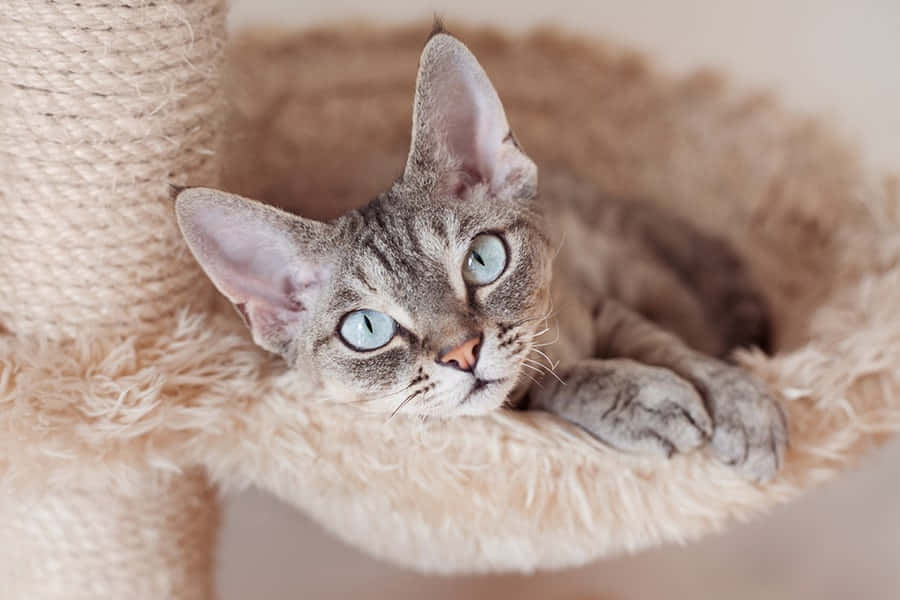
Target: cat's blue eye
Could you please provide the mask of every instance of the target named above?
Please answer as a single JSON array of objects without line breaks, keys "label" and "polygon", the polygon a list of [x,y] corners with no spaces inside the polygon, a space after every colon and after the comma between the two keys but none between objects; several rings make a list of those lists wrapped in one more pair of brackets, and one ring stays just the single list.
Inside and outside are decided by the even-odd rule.
[{"label": "cat's blue eye", "polygon": [[464,280],[473,285],[486,285],[493,282],[502,274],[507,264],[507,257],[506,246],[499,236],[492,234],[480,234],[474,238],[465,259],[462,270]]},{"label": "cat's blue eye", "polygon": [[389,316],[383,313],[368,309],[363,309],[349,313],[343,318],[339,328],[339,333],[344,342],[354,349],[360,351],[374,350],[387,344],[394,336],[396,332],[396,322]]}]

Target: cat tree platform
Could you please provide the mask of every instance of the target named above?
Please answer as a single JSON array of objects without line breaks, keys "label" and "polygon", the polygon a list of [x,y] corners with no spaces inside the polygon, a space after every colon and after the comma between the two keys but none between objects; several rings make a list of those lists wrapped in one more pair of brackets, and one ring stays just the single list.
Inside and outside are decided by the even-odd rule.
[{"label": "cat tree platform", "polygon": [[526,571],[582,564],[606,555],[695,538],[758,514],[835,476],[900,428],[900,204],[897,181],[868,174],[849,147],[807,118],[788,114],[768,98],[736,94],[710,73],[673,80],[629,52],[544,31],[513,37],[490,31],[451,28],[477,55],[498,88],[518,137],[540,167],[569,168],[611,193],[650,198],[729,238],[746,257],[775,311],[776,355],[745,353],[739,359],[783,396],[793,441],[781,476],[767,485],[748,484],[701,452],[663,460],[623,456],[545,414],[505,412],[444,422],[364,414],[352,406],[327,403],[303,377],[253,345],[236,316],[216,298],[178,236],[168,185],[213,185],[324,218],[367,200],[400,173],[407,150],[414,76],[428,26],[394,29],[340,28],[243,36],[225,47],[223,3],[213,0],[138,3],[8,0],[0,21],[0,496],[0,596],[14,598],[209,598],[217,512],[214,486],[229,490],[256,484],[299,508],[346,541],[384,559],[430,572]]}]

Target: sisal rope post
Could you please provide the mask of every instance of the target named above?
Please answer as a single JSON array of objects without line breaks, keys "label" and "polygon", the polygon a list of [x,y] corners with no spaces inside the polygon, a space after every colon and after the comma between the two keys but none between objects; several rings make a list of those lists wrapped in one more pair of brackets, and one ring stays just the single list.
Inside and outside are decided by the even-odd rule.
[{"label": "sisal rope post", "polygon": [[[225,41],[225,0],[166,0],[123,2],[104,0],[5,0],[0,16],[0,200],[4,225],[0,229],[0,330],[11,336],[55,342],[64,356],[68,342],[84,334],[111,336],[152,335],[171,326],[171,317],[182,307],[203,305],[211,298],[210,289],[179,238],[169,197],[168,184],[215,184],[218,176],[217,137],[222,117],[219,82]],[[210,598],[210,566],[217,505],[203,472],[162,476],[148,468],[139,484],[119,485],[98,463],[94,478],[61,487],[48,482],[38,497],[5,489],[0,499],[0,596],[7,598]],[[71,398],[71,404],[77,411],[81,398]]]},{"label": "sisal rope post", "polygon": [[213,493],[201,471],[173,478],[149,476],[138,488],[125,493],[105,485],[55,491],[37,495],[0,493],[0,597],[7,599],[193,599],[202,600],[212,597],[212,552],[217,522]]},{"label": "sisal rope post", "polygon": [[128,3],[103,0],[60,1],[6,0],[0,22],[0,190],[4,203],[4,226],[0,230],[0,322],[16,334],[38,334],[47,338],[76,337],[87,326],[114,333],[149,327],[178,308],[202,301],[206,288],[198,268],[181,243],[168,196],[167,183],[214,183],[217,177],[216,136],[222,117],[218,76],[223,56],[225,11],[221,0],[172,0]]}]

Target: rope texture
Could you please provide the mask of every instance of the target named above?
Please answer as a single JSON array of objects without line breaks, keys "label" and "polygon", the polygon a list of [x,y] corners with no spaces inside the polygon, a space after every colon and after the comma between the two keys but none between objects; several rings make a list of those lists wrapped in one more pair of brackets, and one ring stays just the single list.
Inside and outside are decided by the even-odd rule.
[{"label": "rope texture", "polygon": [[217,177],[217,135],[223,115],[219,91],[219,75],[223,57],[225,8],[222,0],[181,0],[117,2],[106,0],[5,0],[0,16],[0,197],[4,207],[0,235],[0,323],[15,334],[36,334],[46,338],[75,337],[82,327],[97,327],[109,331],[128,331],[157,324],[177,308],[208,300],[209,287],[184,247],[175,226],[167,184],[215,184]]},{"label": "rope texture", "polygon": [[206,600],[212,597],[212,559],[217,520],[215,497],[202,473],[194,472],[173,478],[149,477],[139,487],[124,495],[112,486],[62,490],[36,497],[11,494],[10,490],[0,490],[0,599],[83,600],[103,598],[137,600]]},{"label": "rope texture", "polygon": [[[3,0],[0,24],[0,330],[43,340],[64,340],[99,332],[110,335],[154,332],[169,326],[177,308],[206,303],[211,289],[185,249],[175,226],[168,184],[216,185],[218,174],[218,135],[223,114],[219,84],[225,41],[225,0]],[[102,465],[78,486],[47,485],[40,497],[0,489],[0,598],[55,598],[206,599],[211,597],[211,556],[216,523],[215,499],[202,473],[165,477],[149,469],[140,480],[114,483]],[[72,397],[73,406],[85,401]]]}]

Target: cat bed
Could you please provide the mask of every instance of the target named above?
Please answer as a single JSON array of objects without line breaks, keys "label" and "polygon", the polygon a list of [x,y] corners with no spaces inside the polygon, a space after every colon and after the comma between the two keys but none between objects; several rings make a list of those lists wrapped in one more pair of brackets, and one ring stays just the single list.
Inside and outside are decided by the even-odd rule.
[{"label": "cat bed", "polygon": [[479,58],[500,93],[517,136],[539,166],[570,169],[612,193],[652,199],[729,238],[745,256],[775,311],[775,355],[745,352],[737,358],[779,392],[789,418],[792,444],[780,477],[765,485],[749,484],[701,451],[664,460],[621,455],[544,413],[500,411],[489,416],[441,421],[365,414],[356,406],[327,402],[307,380],[252,344],[238,317],[215,296],[178,237],[166,183],[216,186],[326,219],[367,200],[400,173],[407,150],[415,69],[428,26],[386,29],[343,27],[296,33],[262,32],[241,36],[224,52],[224,7],[215,0],[166,2],[118,8],[99,0],[35,4],[13,0],[0,32],[4,93],[0,97],[0,192],[5,208],[0,231],[0,471],[0,588],[21,597],[89,597],[146,591],[146,597],[208,598],[216,506],[211,484],[228,490],[258,485],[303,510],[339,537],[381,558],[429,572],[528,571],[577,565],[611,554],[696,538],[760,513],[830,479],[900,428],[900,200],[897,179],[878,179],[864,170],[852,150],[813,121],[788,114],[767,97],[736,93],[708,72],[677,79],[660,74],[634,53],[545,31],[514,37],[490,31],[451,27]]}]

